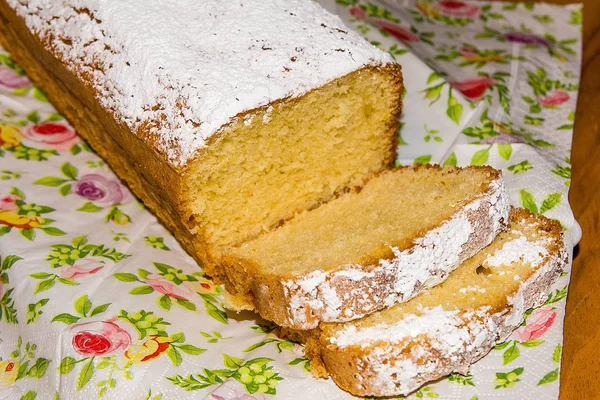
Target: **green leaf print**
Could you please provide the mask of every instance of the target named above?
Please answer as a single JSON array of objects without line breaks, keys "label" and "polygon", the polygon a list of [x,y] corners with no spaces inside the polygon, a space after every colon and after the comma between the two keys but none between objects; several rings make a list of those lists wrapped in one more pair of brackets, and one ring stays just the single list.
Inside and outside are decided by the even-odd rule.
[{"label": "green leaf print", "polygon": [[145,236],[144,238],[144,242],[149,246],[153,248],[167,251],[170,250],[169,247],[164,244],[164,240],[162,237],[152,236]]},{"label": "green leaf print", "polygon": [[558,344],[555,349],[553,353],[552,360],[553,362],[558,363],[560,362],[561,358],[562,349],[562,345],[560,344]]},{"label": "green leaf print", "polygon": [[27,320],[26,323],[28,324],[32,323],[36,321],[39,315],[43,314],[42,307],[47,304],[49,300],[48,298],[44,298],[35,303],[29,304],[28,303],[26,316]]},{"label": "green leaf print", "polygon": [[231,368],[238,368],[243,364],[243,360],[227,355],[228,354],[223,354],[224,364],[226,367]]},{"label": "green leaf print", "polygon": [[544,214],[546,212],[554,208],[560,204],[562,197],[562,193],[556,192],[557,193],[552,193],[550,194],[544,199],[540,208],[540,213]]},{"label": "green leaf print", "polygon": [[552,304],[564,299],[567,295],[568,291],[568,286],[566,286],[561,289],[558,289],[548,295],[548,297],[544,304],[545,305]]},{"label": "green leaf print", "polygon": [[224,340],[233,338],[231,337],[223,337],[220,332],[214,331],[211,333],[200,331],[200,334],[204,337],[208,339],[207,342],[210,343],[218,343],[219,340]]},{"label": "green leaf print", "polygon": [[525,117],[524,115],[524,123],[530,125],[537,126],[541,126],[545,120],[545,118],[539,117],[535,117],[526,115]]},{"label": "green leaf print", "polygon": [[438,398],[439,396],[432,387],[428,386],[426,386],[415,392],[415,397],[419,399],[426,398],[424,397],[431,398]]},{"label": "green leaf print", "polygon": [[506,365],[518,358],[520,354],[520,352],[515,341],[512,346],[509,347],[503,354],[503,365]]},{"label": "green leaf print", "polygon": [[443,165],[446,166],[456,166],[457,164],[457,158],[455,153],[454,152],[450,154],[450,155],[446,160]]},{"label": "green leaf print", "polygon": [[450,88],[448,94],[449,98],[448,99],[448,105],[446,113],[450,119],[459,125],[463,110],[463,107],[453,95],[452,97],[452,88]]},{"label": "green leaf print", "polygon": [[34,233],[33,229],[27,228],[22,228],[20,232],[22,236],[31,241],[33,241],[35,237],[35,233]]},{"label": "green leaf print", "polygon": [[496,378],[494,381],[495,389],[506,388],[512,388],[516,383],[522,381],[518,377],[523,373],[524,369],[523,367],[519,367],[507,373],[500,372],[496,373]]},{"label": "green leaf print", "polygon": [[509,160],[512,153],[512,145],[510,144],[498,144],[497,146],[498,152],[501,158],[507,161]]},{"label": "green leaf print", "polygon": [[508,170],[514,173],[514,174],[518,174],[526,172],[531,169],[533,169],[533,166],[529,163],[528,159],[517,164],[512,165],[508,167]]},{"label": "green leaf print", "polygon": [[45,233],[51,236],[62,236],[66,234],[65,232],[55,227],[41,227],[40,230],[41,230]]},{"label": "green leaf print", "polygon": [[560,370],[556,369],[548,373],[538,382],[537,386],[538,386],[553,382],[557,380],[559,375],[559,371]]},{"label": "green leaf print", "polygon": [[38,358],[35,363],[29,370],[27,373],[27,377],[35,378],[39,379],[43,377],[50,363],[50,360],[43,358]]},{"label": "green leaf print", "polygon": [[[7,288],[4,286],[4,292],[0,300],[0,320],[4,319],[8,324],[18,324],[17,313],[12,295],[15,288]],[[0,254],[0,285],[9,285],[10,281],[8,271],[14,264],[22,259],[22,257],[15,255],[8,255],[3,258],[3,260]]]},{"label": "green leaf print", "polygon": [[206,349],[200,348],[193,345],[187,344],[184,344],[177,346],[177,348],[185,353],[192,355],[198,355],[203,353],[207,350]]},{"label": "green leaf print", "polygon": [[80,320],[80,317],[78,317],[68,313],[61,313],[52,318],[51,322],[62,322],[68,325],[70,325]]},{"label": "green leaf print", "polygon": [[84,317],[86,317],[88,312],[92,309],[92,304],[87,295],[88,294],[85,294],[76,299],[74,303],[74,307],[77,312]]},{"label": "green leaf print", "polygon": [[132,282],[139,281],[138,277],[135,275],[131,273],[117,273],[113,274],[113,276],[120,281],[125,282]]},{"label": "green leaf print", "polygon": [[172,304],[172,300],[171,299],[168,295],[165,294],[161,296],[157,299],[159,306],[167,311],[171,309]]},{"label": "green leaf print", "polygon": [[85,202],[81,207],[77,208],[77,211],[88,212],[97,212],[102,210],[102,207],[97,206],[94,204],[90,202]]},{"label": "green leaf print", "polygon": [[63,358],[58,368],[58,371],[62,374],[67,374],[71,372],[79,361],[76,360],[72,357],[68,356],[64,358]]},{"label": "green leaf print", "polygon": [[151,286],[147,286],[146,285],[142,286],[139,286],[134,288],[129,291],[129,294],[136,295],[142,295],[149,294],[154,292],[154,290]]},{"label": "green leaf print", "polygon": [[20,400],[35,400],[37,396],[37,392],[30,390],[29,390],[23,394],[20,398]]},{"label": "green leaf print", "polygon": [[488,160],[489,156],[489,148],[485,149],[481,149],[474,153],[471,160],[471,165],[478,166],[484,165]]},{"label": "green leaf print", "polygon": [[431,160],[432,156],[430,155],[424,155],[416,158],[415,159],[413,163],[413,165],[423,165],[428,164]]},{"label": "green leaf print", "polygon": [[68,182],[68,180],[61,178],[49,176],[38,179],[32,183],[34,184],[46,186],[50,186],[53,187],[62,185],[63,183]]},{"label": "green leaf print", "polygon": [[33,110],[26,115],[26,119],[33,123],[34,124],[36,124],[40,122],[40,117],[37,111]]},{"label": "green leaf print", "polygon": [[538,212],[538,209],[536,203],[536,201],[532,193],[531,193],[525,189],[521,189],[519,192],[522,206],[530,211],[535,214],[539,213]]},{"label": "green leaf print", "polygon": [[87,384],[91,379],[94,373],[94,358],[89,358],[88,362],[84,364],[79,374],[77,379],[76,390],[80,390],[87,385]]},{"label": "green leaf print", "polygon": [[187,300],[177,299],[175,299],[175,302],[179,305],[191,311],[195,311],[196,309],[196,308],[195,304]]},{"label": "green leaf print", "polygon": [[233,378],[243,384],[249,394],[260,393],[272,395],[276,394],[276,387],[279,381],[284,379],[267,364],[273,360],[269,358],[261,357],[245,361],[223,353],[224,363],[227,369],[203,369],[202,373],[195,374],[191,374],[186,377],[179,375],[166,378],[175,385],[188,391],[197,390],[217,384],[223,383],[225,378]]},{"label": "green leaf print", "polygon": [[169,346],[169,347],[166,352],[166,353],[168,357],[171,361],[174,366],[178,366],[180,365],[182,361],[182,357],[177,348],[173,346]]},{"label": "green leaf print", "polygon": [[428,85],[440,78],[441,78],[441,76],[440,74],[436,72],[432,72],[429,76],[427,80],[427,85]]},{"label": "green leaf print", "polygon": [[576,25],[582,25],[583,21],[583,12],[582,14],[583,9],[582,8],[578,8],[578,9],[571,12],[570,21],[569,19],[569,24]]},{"label": "green leaf print", "polygon": [[466,375],[463,375],[458,373],[454,373],[450,375],[447,378],[449,382],[451,382],[465,386],[476,386],[473,382],[473,377],[470,373]]},{"label": "green leaf print", "polygon": [[55,279],[47,279],[49,280],[44,280],[39,282],[36,286],[34,293],[35,294],[36,294],[40,292],[48,290],[53,287],[55,283]]}]

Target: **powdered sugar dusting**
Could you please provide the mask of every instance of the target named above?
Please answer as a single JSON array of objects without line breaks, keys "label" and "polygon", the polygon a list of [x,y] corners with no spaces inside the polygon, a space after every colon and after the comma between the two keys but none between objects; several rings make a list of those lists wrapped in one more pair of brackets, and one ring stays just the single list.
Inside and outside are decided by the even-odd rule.
[{"label": "powdered sugar dusting", "polygon": [[[360,265],[347,265],[332,271],[316,270],[306,275],[283,281],[283,290],[289,302],[288,320],[276,322],[299,329],[311,329],[316,327],[319,322],[341,322],[356,319],[382,308],[401,302],[407,301],[425,289],[436,285],[443,281],[461,262],[492,241],[508,220],[509,205],[506,199],[507,195],[502,184],[492,180],[486,194],[467,205],[450,219],[420,238],[416,239],[411,247],[404,250],[395,247],[391,248],[395,258],[388,260],[382,259],[377,266],[367,267]],[[478,223],[477,243],[471,243],[469,250],[465,251],[466,244],[471,240],[474,233],[474,223]],[[476,221],[474,215],[486,217]]]},{"label": "powdered sugar dusting", "polygon": [[[512,230],[512,234],[519,233],[521,238],[539,239],[535,241],[528,240],[529,244],[514,240],[510,241],[526,247],[534,244],[544,247],[544,256],[529,262],[520,257],[513,257],[511,263],[528,263],[536,271],[512,293],[507,293],[506,304],[492,313],[490,306],[484,305],[474,309],[446,309],[441,306],[422,310],[419,315],[408,314],[391,323],[379,323],[372,325],[342,324],[330,332],[324,344],[337,352],[343,352],[346,347],[357,346],[362,349],[362,355],[349,373],[359,378],[354,390],[378,396],[404,395],[413,391],[426,382],[440,378],[453,372],[467,373],[470,365],[489,352],[496,342],[503,341],[522,323],[525,311],[530,308],[540,306],[545,301],[545,294],[554,280],[558,277],[566,262],[566,251],[563,239],[550,236],[540,240],[538,235]],[[479,289],[465,282],[464,292]],[[501,249],[493,254],[488,255],[487,259],[493,259]],[[522,247],[525,252],[530,250]],[[550,254],[550,249],[556,250]],[[517,224],[527,223],[522,221]]]},{"label": "powdered sugar dusting", "polygon": [[497,266],[508,265],[519,261],[526,264],[534,265],[539,264],[548,253],[545,240],[540,240],[533,242],[529,241],[527,237],[521,236],[504,244],[504,246],[484,261],[484,266],[499,267]]},{"label": "powdered sugar dusting", "polygon": [[383,341],[394,342],[410,337],[414,337],[423,334],[436,332],[444,336],[444,339],[450,347],[457,345],[461,337],[465,337],[467,334],[464,330],[459,328],[462,324],[462,320],[457,315],[458,311],[446,311],[441,307],[436,307],[418,316],[413,314],[407,316],[394,324],[381,324],[360,329],[353,324],[342,330],[334,337],[330,337],[330,342],[335,344],[339,347],[346,347],[350,345],[360,344],[365,347],[374,341]]},{"label": "powdered sugar dusting", "polygon": [[300,0],[248,0],[232,1],[210,0],[188,0],[157,2],[141,0],[31,0],[27,2],[8,0],[8,2],[63,63],[82,80],[90,80],[100,102],[142,139],[155,141],[160,152],[175,166],[182,165],[206,144],[206,140],[239,113],[266,105],[275,100],[297,96],[366,65],[393,62],[390,56],[372,46],[358,34],[346,28],[338,17],[330,14],[312,1]]}]

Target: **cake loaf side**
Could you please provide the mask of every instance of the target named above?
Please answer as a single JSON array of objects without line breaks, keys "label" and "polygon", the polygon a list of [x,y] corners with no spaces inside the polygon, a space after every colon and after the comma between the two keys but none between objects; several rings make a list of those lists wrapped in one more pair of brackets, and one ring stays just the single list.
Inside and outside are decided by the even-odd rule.
[{"label": "cake loaf side", "polygon": [[560,223],[541,216],[534,216],[525,210],[516,210],[512,212],[508,231],[500,234],[491,245],[461,265],[447,281],[424,293],[407,303],[371,315],[361,320],[343,324],[325,324],[310,333],[300,334],[307,343],[307,356],[312,359],[314,369],[318,374],[331,375],[339,386],[355,395],[392,396],[410,393],[425,383],[455,372],[466,374],[471,364],[487,354],[496,343],[504,340],[520,325],[527,309],[543,305],[550,287],[564,269],[567,256]]},{"label": "cake loaf side", "polygon": [[189,0],[159,5],[140,1],[93,0],[60,2],[1,0],[0,5],[2,43],[59,110],[123,180],[155,212],[187,250],[215,278],[222,274],[212,260],[223,249],[255,237],[306,209],[311,209],[353,187],[360,187],[372,175],[391,166],[395,155],[397,122],[401,108],[402,78],[399,65],[312,1],[269,1],[223,2],[215,0],[199,2]]}]

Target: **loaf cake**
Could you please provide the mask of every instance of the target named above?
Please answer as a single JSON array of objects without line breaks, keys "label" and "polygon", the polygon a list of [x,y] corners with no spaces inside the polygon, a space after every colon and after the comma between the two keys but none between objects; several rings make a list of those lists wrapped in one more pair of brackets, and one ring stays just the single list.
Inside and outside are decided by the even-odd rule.
[{"label": "loaf cake", "polygon": [[361,186],[373,175],[392,166],[394,160],[403,87],[400,67],[392,58],[343,25],[340,19],[309,0],[260,0],[226,1],[217,0],[162,2],[107,0],[22,1],[0,0],[0,39],[3,45],[78,132],[176,236],[183,246],[215,279],[222,274],[213,261],[221,251],[276,227],[299,211],[311,209],[352,188]]},{"label": "loaf cake", "polygon": [[300,214],[280,228],[234,248],[223,256],[223,266],[230,283],[226,286],[234,299],[229,301],[241,308],[256,309],[263,317],[280,325],[300,329],[314,329],[319,322],[352,320],[396,303],[407,301],[424,289],[442,282],[453,269],[491,242],[508,221],[509,205],[500,172],[490,167],[444,168],[437,166],[400,167],[381,173],[366,184],[359,192],[345,194],[314,210]]},{"label": "loaf cake", "polygon": [[330,375],[341,388],[359,396],[395,396],[410,393],[426,382],[438,379],[454,372],[467,373],[470,365],[489,352],[496,342],[505,340],[522,322],[526,310],[542,305],[550,286],[565,266],[567,256],[560,223],[541,216],[535,216],[522,208],[511,211],[508,230],[499,234],[492,244],[462,264],[445,282],[421,294],[408,302],[370,315],[360,320],[339,324],[321,324],[317,330],[298,332],[286,332],[288,336],[299,337],[306,342],[306,354],[312,361],[312,371],[319,375]]}]

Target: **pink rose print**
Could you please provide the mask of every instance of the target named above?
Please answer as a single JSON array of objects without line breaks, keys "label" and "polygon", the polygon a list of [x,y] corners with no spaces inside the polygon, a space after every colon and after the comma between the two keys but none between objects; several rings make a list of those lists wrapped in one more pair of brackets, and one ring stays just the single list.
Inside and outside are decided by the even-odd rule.
[{"label": "pink rose print", "polygon": [[115,178],[107,178],[99,174],[86,174],[73,184],[71,190],[74,193],[99,205],[113,205],[117,203],[124,203],[131,198],[129,191]]},{"label": "pink rose print", "polygon": [[65,278],[76,279],[84,276],[91,275],[97,272],[104,267],[103,263],[94,259],[90,258],[83,258],[75,261],[73,265],[65,265],[61,268],[60,277]]},{"label": "pink rose print", "polygon": [[4,65],[0,65],[0,85],[12,89],[23,88],[31,85],[31,81],[27,77],[16,72],[15,70]]},{"label": "pink rose print", "polygon": [[207,398],[211,400],[266,400],[269,398],[262,394],[256,393],[252,395],[248,394],[244,387],[241,383],[234,379],[227,379],[223,384],[219,385],[216,389],[211,392]]},{"label": "pink rose print", "polygon": [[440,14],[448,17],[457,18],[465,18],[474,19],[479,17],[481,13],[480,9],[477,5],[468,3],[463,1],[449,0],[441,0],[437,5],[437,10]]},{"label": "pink rose print", "polygon": [[455,89],[461,92],[463,96],[472,101],[480,99],[489,87],[497,83],[497,81],[491,78],[485,77],[470,79],[462,81],[450,82],[450,85]]},{"label": "pink rose print", "polygon": [[548,92],[546,96],[538,96],[537,99],[542,105],[548,107],[557,106],[567,102],[570,98],[569,94],[563,90],[553,90]]},{"label": "pink rose print", "polygon": [[556,311],[547,309],[536,309],[527,319],[527,325],[518,329],[516,332],[516,336],[523,342],[540,338],[553,324],[557,315]]},{"label": "pink rose print", "polygon": [[398,39],[405,42],[419,42],[420,40],[418,36],[409,30],[397,24],[395,24],[385,19],[369,17],[365,11],[358,6],[352,6],[349,11],[352,16],[360,20],[371,24],[388,33]]},{"label": "pink rose print", "polygon": [[190,288],[185,285],[179,286],[159,275],[155,274],[151,274],[145,281],[146,284],[150,286],[156,291],[160,293],[164,294],[172,298],[183,300],[189,300],[195,294]]},{"label": "pink rose print", "polygon": [[17,201],[15,200],[21,200],[21,198],[20,197],[15,195],[9,194],[10,195],[1,196],[0,199],[0,210],[3,210],[10,211],[18,209],[18,207],[15,202]]},{"label": "pink rose print", "polygon": [[534,34],[522,32],[515,31],[513,32],[509,32],[504,34],[503,36],[505,40],[516,43],[535,45],[549,46],[552,45],[552,42],[540,36]]},{"label": "pink rose print", "polygon": [[68,151],[73,145],[78,143],[81,141],[74,130],[70,127],[64,124],[53,122],[44,122],[28,127],[23,133],[23,138],[31,142],[50,145],[50,146],[59,151]]},{"label": "pink rose print", "polygon": [[70,331],[75,333],[72,340],[73,348],[80,354],[86,357],[105,356],[111,355],[119,351],[124,351],[131,343],[131,336],[126,330],[119,326],[116,317],[109,320],[89,322],[76,324],[71,327]]}]

